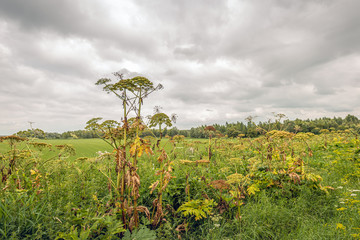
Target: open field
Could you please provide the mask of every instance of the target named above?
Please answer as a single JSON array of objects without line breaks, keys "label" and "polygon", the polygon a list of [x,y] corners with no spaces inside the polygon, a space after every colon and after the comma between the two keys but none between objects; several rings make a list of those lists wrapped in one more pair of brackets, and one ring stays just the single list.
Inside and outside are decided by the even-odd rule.
[{"label": "open field", "polygon": [[[125,239],[311,239],[358,239],[360,235],[360,142],[355,135],[345,132],[325,132],[320,135],[305,133],[294,134],[282,131],[271,131],[258,138],[239,138],[231,139],[216,137],[206,140],[176,138],[163,140],[156,147],[156,139],[137,145],[137,149],[144,149],[142,154],[137,150],[137,173],[141,179],[136,200],[139,217],[139,227],[131,226],[132,207],[129,202],[134,201],[132,193],[135,187],[131,184],[126,193],[117,192],[118,173],[115,162],[117,155],[110,146],[100,139],[40,140],[5,139],[0,143],[2,178],[0,196],[0,234],[2,239],[114,239],[121,237]],[[123,216],[131,219],[127,226],[123,223]],[[126,214],[122,211],[123,203],[128,204]],[[126,151],[131,155],[134,144]],[[98,151],[111,153],[99,155]],[[12,159],[14,164],[9,168]],[[33,144],[39,142],[47,144]]]},{"label": "open field", "polygon": [[[69,159],[71,160],[75,160],[76,158],[83,157],[93,157],[97,156],[96,152],[99,151],[107,151],[111,152],[112,148],[102,140],[98,139],[94,138],[96,139],[75,139],[43,140],[37,140],[38,142],[42,142],[53,145],[53,146],[57,145],[68,144],[72,145],[76,150],[74,156],[70,156]],[[54,152],[48,151],[44,151],[42,157],[47,158],[48,158],[54,155]],[[6,144],[0,143],[0,151],[2,152],[9,149],[9,146]],[[23,148],[26,148],[26,145],[23,146],[19,145]]]}]

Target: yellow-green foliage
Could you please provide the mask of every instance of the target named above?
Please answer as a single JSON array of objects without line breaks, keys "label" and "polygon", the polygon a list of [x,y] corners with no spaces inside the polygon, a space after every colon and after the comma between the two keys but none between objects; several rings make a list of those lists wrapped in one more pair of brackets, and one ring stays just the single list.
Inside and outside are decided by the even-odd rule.
[{"label": "yellow-green foliage", "polygon": [[196,221],[207,217],[212,212],[213,208],[215,205],[215,203],[213,199],[207,200],[209,199],[205,199],[203,200],[193,200],[186,202],[179,207],[177,211],[182,213],[181,214],[186,217],[190,216],[194,216]]}]

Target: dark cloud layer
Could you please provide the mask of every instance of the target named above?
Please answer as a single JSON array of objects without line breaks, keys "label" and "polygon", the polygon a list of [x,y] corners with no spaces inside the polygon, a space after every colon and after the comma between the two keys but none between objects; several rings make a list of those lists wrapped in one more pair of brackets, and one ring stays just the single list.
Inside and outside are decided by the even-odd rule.
[{"label": "dark cloud layer", "polygon": [[262,1],[258,0],[226,1],[209,0],[193,1],[138,0],[134,1],[95,1],[85,2],[36,0],[32,1],[4,0],[0,2],[0,135],[12,133],[29,127],[28,121],[36,122],[34,126],[49,131],[63,131],[83,128],[88,119],[99,116],[106,118],[118,119],[122,116],[116,97],[104,93],[94,83],[97,79],[105,76],[110,77],[112,72],[120,70],[131,75],[138,73],[164,85],[165,89],[149,97],[144,107],[145,115],[152,113],[153,106],[160,105],[166,113],[177,113],[179,117],[177,127],[184,128],[205,124],[241,121],[249,115],[257,115],[264,119],[272,112],[283,112],[290,118],[312,118],[326,116],[343,116],[349,113],[359,116],[360,112],[360,29],[359,0],[278,0]]}]

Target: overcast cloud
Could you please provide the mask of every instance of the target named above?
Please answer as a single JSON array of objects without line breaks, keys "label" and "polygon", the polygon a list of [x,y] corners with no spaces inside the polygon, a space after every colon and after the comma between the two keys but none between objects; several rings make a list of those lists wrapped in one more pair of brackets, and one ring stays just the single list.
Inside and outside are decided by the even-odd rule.
[{"label": "overcast cloud", "polygon": [[258,116],[258,120],[267,120],[272,112],[283,113],[290,119],[342,116],[353,114],[360,117],[360,4],[358,0],[205,0],[184,0],[180,1],[158,0],[115,1],[109,0],[76,1],[64,0],[60,1],[38,0],[25,1],[17,0],[0,0],[0,134],[9,134],[29,128],[29,121],[35,122],[33,126],[50,132],[83,129],[87,120],[97,116],[107,119],[121,119],[121,105],[116,97],[107,94],[94,84],[99,78],[110,77],[112,72],[121,71],[130,75],[139,74],[164,85],[164,89],[145,99],[144,115],[151,114],[154,106],[161,106],[165,113],[178,115],[177,128],[184,129],[206,124],[242,121],[249,115]]}]

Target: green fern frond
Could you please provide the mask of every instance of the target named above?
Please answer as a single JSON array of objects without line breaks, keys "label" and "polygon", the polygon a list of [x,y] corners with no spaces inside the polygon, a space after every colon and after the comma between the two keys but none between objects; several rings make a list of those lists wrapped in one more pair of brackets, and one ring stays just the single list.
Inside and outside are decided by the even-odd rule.
[{"label": "green fern frond", "polygon": [[208,214],[211,214],[213,207],[215,204],[214,200],[210,199],[212,200],[204,199],[206,200],[193,200],[186,202],[180,206],[178,210],[177,211],[182,213],[182,215],[186,217],[190,216],[194,216],[196,221],[207,217]]}]

